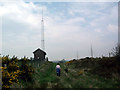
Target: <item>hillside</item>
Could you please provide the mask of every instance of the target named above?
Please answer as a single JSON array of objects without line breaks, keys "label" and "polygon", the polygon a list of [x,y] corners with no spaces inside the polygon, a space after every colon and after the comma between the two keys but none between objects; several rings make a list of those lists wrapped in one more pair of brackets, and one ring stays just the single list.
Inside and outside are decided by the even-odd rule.
[{"label": "hillside", "polygon": [[[64,63],[62,63],[60,64],[61,68],[61,75],[60,77],[56,76],[55,68],[56,64],[57,63],[47,62],[46,62],[39,67],[35,69],[35,73],[32,75],[33,79],[34,80],[30,82],[26,82],[20,81],[20,84],[14,84],[13,87],[31,88],[120,88],[120,79],[116,75],[118,74],[114,74],[112,77],[110,74],[107,74],[108,75],[110,75],[110,77],[107,77],[106,74],[104,70],[102,73],[101,69],[103,70],[101,66],[99,65],[101,65],[99,60],[98,61],[88,60],[90,59],[85,59],[83,60],[74,60]],[[68,73],[63,69],[68,68]],[[101,61],[101,63],[105,62],[107,61]],[[107,73],[112,71],[106,71]],[[106,62],[105,64],[107,65]],[[99,70],[94,70],[97,69]],[[113,61],[112,63],[114,63]],[[106,67],[105,71],[106,69],[107,69]],[[114,70],[113,71],[114,73]]]}]

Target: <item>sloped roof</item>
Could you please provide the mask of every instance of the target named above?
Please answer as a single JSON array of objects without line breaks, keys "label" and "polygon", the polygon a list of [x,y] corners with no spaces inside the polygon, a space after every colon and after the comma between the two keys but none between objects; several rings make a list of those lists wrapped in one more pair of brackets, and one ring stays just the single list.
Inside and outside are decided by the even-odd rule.
[{"label": "sloped roof", "polygon": [[39,51],[44,53],[46,56],[46,52],[45,52],[39,48],[32,53],[34,53]]}]

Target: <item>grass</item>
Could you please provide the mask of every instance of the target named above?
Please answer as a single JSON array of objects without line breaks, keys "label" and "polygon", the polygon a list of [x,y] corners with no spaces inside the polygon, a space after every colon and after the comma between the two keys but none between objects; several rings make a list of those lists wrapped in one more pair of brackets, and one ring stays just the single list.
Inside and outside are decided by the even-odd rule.
[{"label": "grass", "polygon": [[56,82],[56,77],[54,76],[55,74],[55,66],[56,64],[48,62],[45,63],[38,68],[36,68],[36,70],[34,74],[33,75],[33,83],[28,83],[27,81],[27,85],[26,83],[22,83],[25,84],[24,86],[31,88],[46,88],[50,82],[51,83]]},{"label": "grass", "polygon": [[23,82],[21,81],[24,88],[120,88],[120,82],[119,80],[109,79],[96,75],[92,74],[88,72],[81,72],[84,74],[78,74],[82,69],[83,71],[83,67],[81,68],[74,68],[75,65],[73,64],[69,65],[68,68],[68,72],[67,74],[64,70],[66,66],[64,63],[60,64],[61,68],[61,75],[60,77],[56,76],[55,67],[56,67],[56,63],[48,62],[46,62],[43,64],[38,68],[36,68],[36,70],[34,74],[33,75],[33,81],[31,82]]},{"label": "grass", "polygon": [[87,73],[84,75],[82,75],[76,78],[78,79],[75,81],[76,82],[71,85],[75,88],[83,87],[81,88],[117,88],[120,83],[120,82],[118,82],[114,80],[102,78],[103,77],[92,75]]},{"label": "grass", "polygon": [[53,77],[54,71],[55,67],[54,69],[55,65],[56,64],[51,63],[47,63],[43,65],[45,66],[42,68],[37,69],[37,73],[36,77],[39,81],[39,83],[51,82],[55,80],[55,77]]},{"label": "grass", "polygon": [[119,87],[120,89],[120,81],[115,79],[110,79],[96,75],[92,74],[87,71],[88,72],[84,72],[84,74],[80,75],[78,75],[78,72],[82,70],[83,68],[84,67],[80,68],[74,68],[75,66],[76,65],[72,64],[70,65],[69,66],[69,72],[70,70],[69,74],[72,79],[71,87],[72,86],[74,88],[118,88]]}]

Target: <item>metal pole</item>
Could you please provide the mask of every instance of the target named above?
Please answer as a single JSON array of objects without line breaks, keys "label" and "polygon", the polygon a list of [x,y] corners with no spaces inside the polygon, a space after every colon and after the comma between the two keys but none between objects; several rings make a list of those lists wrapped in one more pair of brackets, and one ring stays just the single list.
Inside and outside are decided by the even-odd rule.
[{"label": "metal pole", "polygon": [[44,43],[44,24],[43,15],[43,11],[42,9],[42,14],[41,27],[41,49],[44,50],[45,50]]}]

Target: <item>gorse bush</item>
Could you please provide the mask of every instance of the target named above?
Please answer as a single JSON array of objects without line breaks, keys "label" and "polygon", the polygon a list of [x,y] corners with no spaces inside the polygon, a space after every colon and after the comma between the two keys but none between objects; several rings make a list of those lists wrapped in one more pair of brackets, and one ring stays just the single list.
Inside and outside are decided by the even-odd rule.
[{"label": "gorse bush", "polygon": [[9,60],[9,63],[7,67],[9,73],[10,72],[11,72],[19,70],[19,67],[17,61],[18,63],[18,58],[14,56],[10,59],[12,60]]},{"label": "gorse bush", "polygon": [[32,81],[32,73],[34,73],[34,68],[33,67],[28,65],[28,63],[29,59],[25,57],[21,59],[22,63],[21,67],[20,68],[21,71],[23,71],[20,76],[22,80],[27,81]]},{"label": "gorse bush", "polygon": [[78,75],[80,75],[84,74],[84,70],[80,70],[78,73]]},{"label": "gorse bush", "polygon": [[73,62],[73,60],[69,61],[64,64],[69,64]]},{"label": "gorse bush", "polygon": [[19,83],[18,79],[20,74],[22,71],[18,70],[15,72],[13,72],[9,73],[6,69],[5,72],[3,68],[2,70],[2,87],[5,88],[9,88],[11,84],[12,85],[14,83]]},{"label": "gorse bush", "polygon": [[10,60],[9,55],[5,56],[3,56],[2,59],[2,66],[6,65],[4,64],[8,65]]},{"label": "gorse bush", "polygon": [[18,58],[14,56],[11,58],[10,59],[8,54],[7,56],[0,57],[2,58],[2,66],[5,66],[4,63],[5,65],[6,63],[6,67],[2,67],[2,87],[5,88],[10,88],[10,84],[11,85],[15,83],[19,84],[19,80],[22,79],[23,80],[27,80],[28,82],[29,79],[32,80],[32,74],[34,71],[34,69],[32,67],[27,65],[28,59],[24,57],[25,58],[21,59],[22,61],[22,65],[18,66]]},{"label": "gorse bush", "polygon": [[[15,63],[16,62],[11,60],[14,58],[14,57],[11,59],[10,60],[9,56],[4,56],[6,57],[2,57],[2,61],[3,61],[2,65],[3,63],[7,65],[6,67],[2,67],[2,87],[5,88],[9,88],[11,84],[12,85],[14,83],[19,83],[18,80],[19,75],[21,71],[17,69],[19,69],[19,66]],[[17,59],[17,58],[16,57],[16,59]]]},{"label": "gorse bush", "polygon": [[5,88],[9,88],[11,84],[12,85],[14,83],[18,83],[18,79],[20,72],[19,67],[16,63],[17,61],[17,57],[15,57],[9,58],[9,55],[5,56],[3,56],[2,59],[2,66],[4,66],[5,63],[7,65],[5,66],[7,67],[2,67],[2,87]]}]

